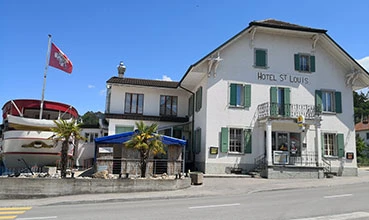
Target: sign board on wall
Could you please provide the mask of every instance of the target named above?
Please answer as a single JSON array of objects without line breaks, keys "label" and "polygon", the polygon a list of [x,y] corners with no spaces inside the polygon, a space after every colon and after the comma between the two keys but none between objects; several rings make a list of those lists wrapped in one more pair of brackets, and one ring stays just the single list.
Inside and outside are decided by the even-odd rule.
[{"label": "sign board on wall", "polygon": [[218,154],[218,147],[210,147],[210,153],[211,155],[215,155]]},{"label": "sign board on wall", "polygon": [[354,153],[352,152],[347,152],[346,155],[346,159],[353,160],[354,158]]},{"label": "sign board on wall", "polygon": [[99,147],[99,153],[113,153],[113,147]]},{"label": "sign board on wall", "polygon": [[297,84],[309,84],[309,78],[305,76],[299,76],[290,74],[282,73],[271,73],[261,72],[257,72],[257,79],[262,81],[281,82],[287,82]]}]

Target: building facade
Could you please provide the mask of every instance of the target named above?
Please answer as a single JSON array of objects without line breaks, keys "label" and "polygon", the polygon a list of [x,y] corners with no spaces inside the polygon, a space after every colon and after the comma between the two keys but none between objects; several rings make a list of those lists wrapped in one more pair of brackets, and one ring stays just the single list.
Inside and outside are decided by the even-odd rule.
[{"label": "building facade", "polygon": [[333,173],[339,175],[357,175],[353,102],[352,91],[369,86],[369,74],[328,35],[325,30],[306,27],[270,19],[265,21],[251,22],[249,26],[191,66],[179,82],[169,82],[126,78],[120,73],[118,77],[113,77],[107,81],[108,89],[106,115],[109,125],[109,135],[133,129],[136,120],[159,123],[160,131],[167,135],[187,139],[189,143],[186,152],[188,167],[211,174],[239,172],[245,173],[257,170],[264,176],[270,178],[292,178],[296,177],[321,178],[326,173]]}]

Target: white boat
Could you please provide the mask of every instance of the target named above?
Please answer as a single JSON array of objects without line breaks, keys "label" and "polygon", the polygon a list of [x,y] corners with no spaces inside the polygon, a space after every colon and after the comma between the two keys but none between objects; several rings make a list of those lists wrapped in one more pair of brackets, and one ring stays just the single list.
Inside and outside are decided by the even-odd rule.
[{"label": "white boat", "polygon": [[[61,103],[49,101],[44,101],[43,106],[42,119],[39,118],[41,102],[40,100],[18,99],[9,101],[3,106],[3,119],[2,140],[0,146],[0,153],[3,162],[6,168],[11,169],[30,167],[56,166],[60,160],[61,142],[53,139],[54,134],[50,129],[56,126],[54,120],[62,119],[70,121],[78,118],[78,113],[76,109],[69,105]],[[68,153],[70,157],[73,155],[73,144],[71,144]]]}]

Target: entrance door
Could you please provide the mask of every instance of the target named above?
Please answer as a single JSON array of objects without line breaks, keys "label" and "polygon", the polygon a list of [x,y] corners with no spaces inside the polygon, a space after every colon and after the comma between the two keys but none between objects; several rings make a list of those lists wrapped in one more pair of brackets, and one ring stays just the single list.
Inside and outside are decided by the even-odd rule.
[{"label": "entrance door", "polygon": [[119,174],[121,173],[122,163],[121,158],[122,160],[122,148],[123,146],[119,144],[115,144],[113,147],[113,162],[112,173],[115,174]]}]

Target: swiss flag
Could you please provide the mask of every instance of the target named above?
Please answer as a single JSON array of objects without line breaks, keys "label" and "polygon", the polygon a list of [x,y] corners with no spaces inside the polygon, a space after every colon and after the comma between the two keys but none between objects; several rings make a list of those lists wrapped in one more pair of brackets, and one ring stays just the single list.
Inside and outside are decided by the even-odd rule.
[{"label": "swiss flag", "polygon": [[72,63],[64,53],[53,43],[51,45],[50,57],[49,62],[49,66],[51,66],[57,68],[70,74],[72,71],[73,67]]}]

